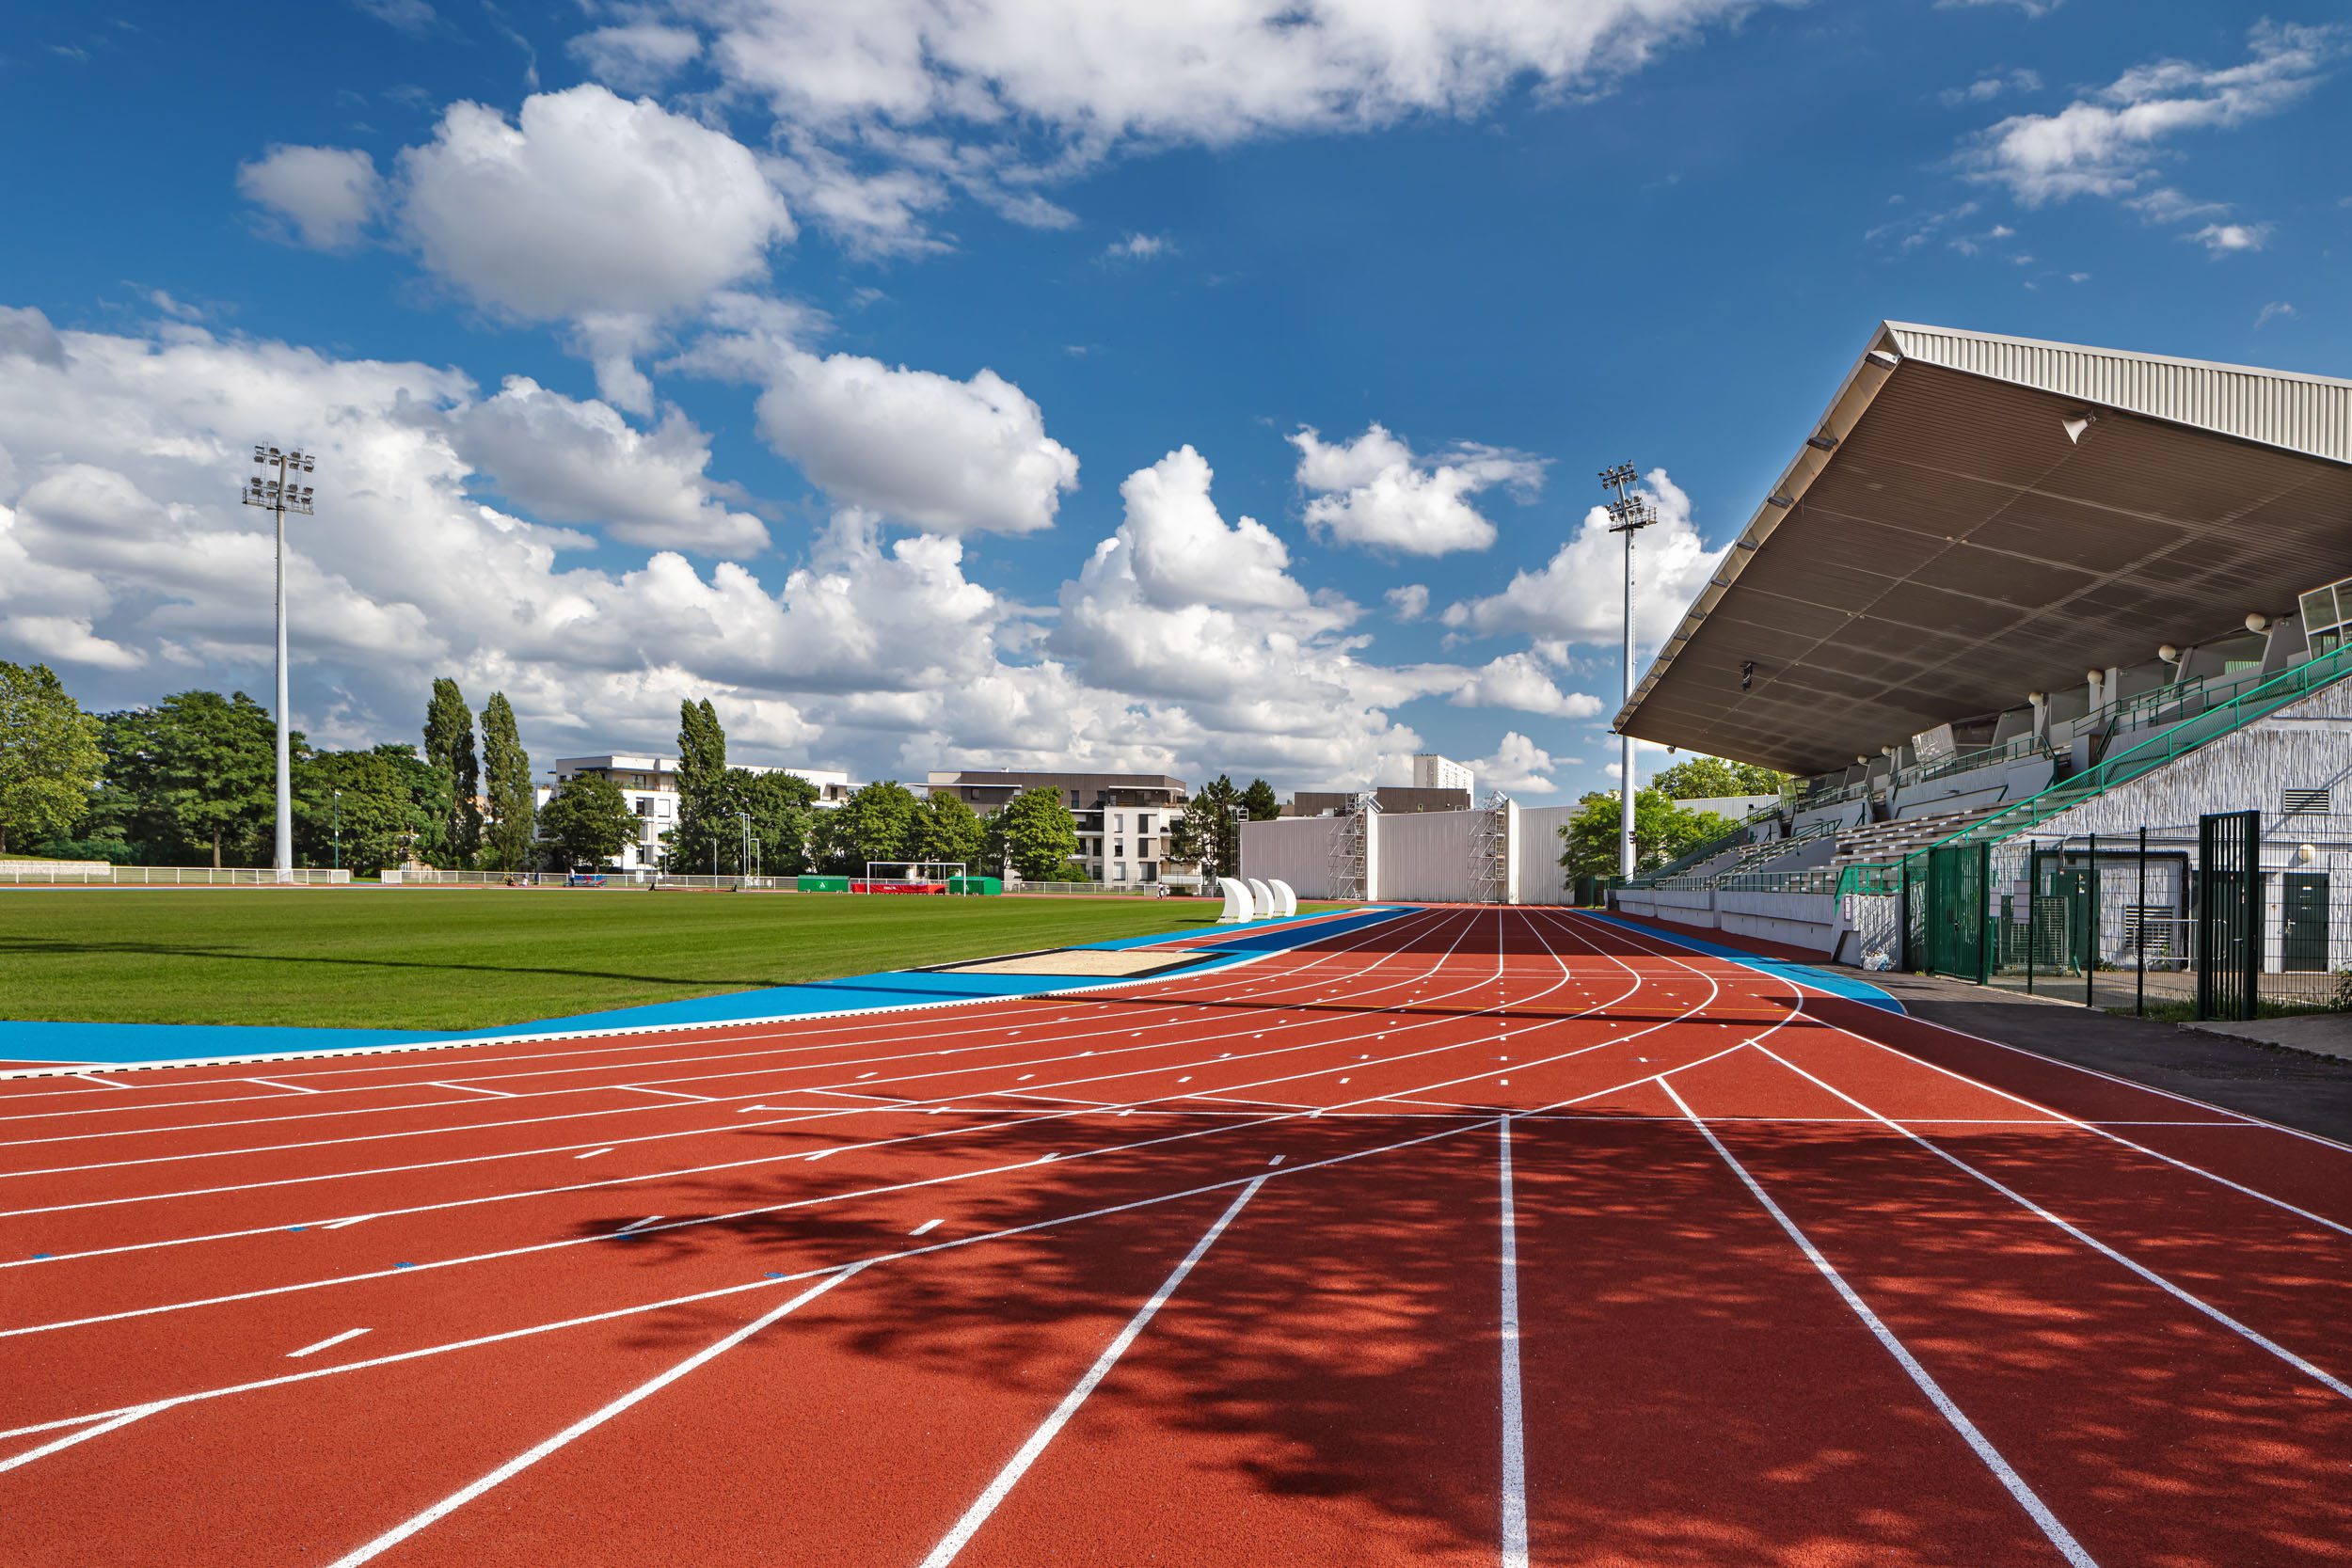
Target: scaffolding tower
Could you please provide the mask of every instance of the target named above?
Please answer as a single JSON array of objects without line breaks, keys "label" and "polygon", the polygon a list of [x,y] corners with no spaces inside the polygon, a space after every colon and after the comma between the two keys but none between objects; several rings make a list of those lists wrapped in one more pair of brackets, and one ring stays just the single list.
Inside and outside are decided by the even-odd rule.
[{"label": "scaffolding tower", "polygon": [[1331,898],[1362,901],[1367,898],[1368,839],[1374,829],[1373,817],[1380,809],[1375,796],[1370,791],[1359,793],[1340,816],[1329,842],[1327,880]]},{"label": "scaffolding tower", "polygon": [[1472,828],[1470,851],[1470,895],[1472,902],[1500,904],[1507,900],[1509,882],[1509,796],[1499,790],[1494,792]]}]

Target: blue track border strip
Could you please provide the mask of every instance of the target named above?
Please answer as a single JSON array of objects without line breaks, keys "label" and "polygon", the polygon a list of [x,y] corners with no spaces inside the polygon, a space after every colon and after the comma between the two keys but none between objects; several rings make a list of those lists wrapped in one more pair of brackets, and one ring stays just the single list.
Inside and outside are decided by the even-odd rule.
[{"label": "blue track border strip", "polygon": [[[474,1031],[403,1031],[299,1027],[67,1022],[0,1020],[0,1063],[40,1073],[77,1067],[94,1069],[225,1061],[265,1061],[367,1053],[444,1048],[519,1039],[700,1028],[1075,992],[1135,983],[1149,976],[993,975],[915,970],[869,974],[555,1018]],[[1334,919],[1326,912],[1078,945],[1102,951],[1189,942],[1205,957],[1184,973],[1198,974],[1354,929],[1406,911],[1385,908]]]},{"label": "blue track border strip", "polygon": [[1580,911],[1587,916],[1618,927],[1685,947],[1703,955],[1724,958],[1788,982],[1907,1017],[1907,1011],[1895,996],[1875,985],[1801,961],[1769,957],[1677,931],[1670,932],[1597,911]]}]

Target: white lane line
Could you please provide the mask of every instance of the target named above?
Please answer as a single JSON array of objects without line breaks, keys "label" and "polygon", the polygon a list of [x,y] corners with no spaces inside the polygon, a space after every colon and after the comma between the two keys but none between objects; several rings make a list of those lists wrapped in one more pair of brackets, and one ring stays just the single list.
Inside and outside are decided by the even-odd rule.
[{"label": "white lane line", "polygon": [[598,1085],[626,1091],[648,1094],[695,1101],[708,1101],[712,1097],[678,1091],[655,1088],[635,1085]]},{"label": "white lane line", "polygon": [[363,1214],[342,1218],[323,1224],[317,1227],[323,1230],[335,1230],[357,1225],[377,1216],[371,1214]]},{"label": "white lane line", "polygon": [[861,1272],[867,1264],[860,1263],[844,1268],[634,1388],[376,1538],[336,1560],[328,1568],[352,1568],[373,1559],[670,1385]]},{"label": "white lane line", "polygon": [[657,1214],[640,1219],[621,1227],[615,1234],[626,1235],[659,1222],[663,1216]]},{"label": "white lane line", "polygon": [[2042,1220],[2292,1367],[2345,1399],[2352,1400],[2352,1385],[2322,1369],[2025,1196],[1938,1145],[1759,1044],[1759,1052],[1868,1115]]},{"label": "white lane line", "polygon": [[609,1146],[604,1148],[588,1150],[574,1156],[575,1159],[586,1159],[612,1152],[612,1147]]},{"label": "white lane line", "polygon": [[371,1332],[368,1327],[356,1327],[300,1349],[288,1353],[287,1359],[305,1358],[316,1353],[342,1343]]},{"label": "white lane line", "polygon": [[281,1089],[291,1093],[311,1095],[320,1094],[321,1090],[278,1081],[257,1078],[248,1078],[244,1081],[265,1086]]},{"label": "white lane line", "polygon": [[1251,1199],[1267,1178],[1260,1177],[1250,1181],[1202,1236],[1058,1404],[925,1559],[919,1568],[944,1568],[956,1558],[1096,1387],[1100,1384],[1246,1204]]},{"label": "white lane line", "polygon": [[925,1222],[908,1232],[911,1237],[918,1237],[926,1234],[943,1223],[940,1218],[935,1217]]},{"label": "white lane line", "polygon": [[1661,1086],[1719,1156],[1963,1440],[2035,1523],[2054,1547],[2075,1568],[2097,1568],[2097,1564],[2026,1482],[1792,1220],[1671,1085],[1661,1079]]},{"label": "white lane line", "polygon": [[0,1462],[0,1473],[26,1465],[54,1453],[130,1424],[167,1407],[168,1402],[139,1405],[64,1437],[36,1448]]},{"label": "white lane line", "polygon": [[515,1092],[464,1084],[432,1081],[423,1085],[455,1091],[461,1091],[501,1098],[524,1098]]},{"label": "white lane line", "polygon": [[73,1074],[73,1078],[112,1089],[131,1089],[133,1085],[119,1083],[91,1074]]},{"label": "white lane line", "polygon": [[1499,1123],[1501,1205],[1501,1314],[1500,1345],[1502,1393],[1501,1568],[1526,1568],[1529,1561],[1515,1195],[1511,1144],[1512,1117],[1504,1117]]}]

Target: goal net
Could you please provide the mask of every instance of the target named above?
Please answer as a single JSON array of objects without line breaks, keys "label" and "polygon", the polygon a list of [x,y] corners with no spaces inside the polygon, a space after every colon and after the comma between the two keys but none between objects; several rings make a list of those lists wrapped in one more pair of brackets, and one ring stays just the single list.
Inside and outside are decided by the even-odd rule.
[{"label": "goal net", "polygon": [[967,863],[929,861],[868,861],[865,879],[852,884],[850,892],[873,894],[919,894],[935,895],[966,894],[977,891],[969,882]]}]

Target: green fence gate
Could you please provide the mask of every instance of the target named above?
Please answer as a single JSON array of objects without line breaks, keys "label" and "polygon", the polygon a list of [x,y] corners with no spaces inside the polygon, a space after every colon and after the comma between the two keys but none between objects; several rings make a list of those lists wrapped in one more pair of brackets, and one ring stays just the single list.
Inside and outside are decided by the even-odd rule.
[{"label": "green fence gate", "polygon": [[2262,896],[2259,811],[2205,815],[2200,818],[2196,921],[2197,1017],[2201,1020],[2241,1021],[2254,1018],[2261,960]]},{"label": "green fence gate", "polygon": [[1923,927],[1925,970],[1983,984],[1987,978],[1986,947],[1990,844],[1979,843],[1933,847],[1929,851]]}]

